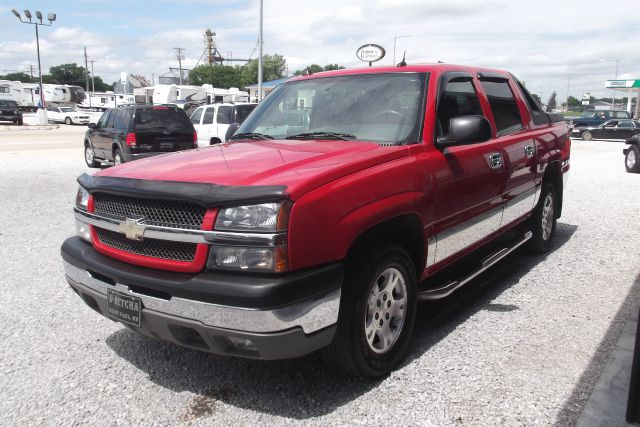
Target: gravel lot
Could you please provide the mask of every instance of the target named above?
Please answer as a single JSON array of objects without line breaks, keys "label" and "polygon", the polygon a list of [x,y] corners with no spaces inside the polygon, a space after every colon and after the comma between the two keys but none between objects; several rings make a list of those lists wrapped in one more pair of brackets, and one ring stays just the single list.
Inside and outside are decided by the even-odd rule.
[{"label": "gravel lot", "polygon": [[[640,205],[640,175],[625,174],[621,142],[573,141],[571,176],[554,251],[544,258],[518,253],[443,302],[422,304],[411,353],[405,364],[387,378],[376,382],[356,381],[333,373],[316,354],[290,361],[265,362],[220,357],[184,349],[137,335],[118,324],[98,316],[75,295],[65,282],[58,247],[73,232],[72,207],[76,189],[75,177],[85,171],[80,145],[83,128],[62,126],[53,132],[0,133],[0,271],[0,414],[0,425],[181,425],[329,424],[368,425],[568,425],[574,423],[603,367],[631,307],[639,304],[640,234],[633,219]],[[27,143],[30,138],[39,143],[39,151]]]}]

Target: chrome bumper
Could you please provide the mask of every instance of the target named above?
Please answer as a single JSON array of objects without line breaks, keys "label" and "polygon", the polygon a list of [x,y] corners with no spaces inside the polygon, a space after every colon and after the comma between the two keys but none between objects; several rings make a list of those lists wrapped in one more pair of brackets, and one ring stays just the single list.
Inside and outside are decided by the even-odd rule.
[{"label": "chrome bumper", "polygon": [[181,298],[173,297],[167,300],[133,292],[127,285],[117,283],[113,285],[93,276],[89,271],[78,268],[63,260],[66,277],[72,287],[78,287],[91,290],[100,295],[106,302],[108,288],[113,289],[140,298],[143,305],[143,312],[149,310],[198,322],[206,326],[227,329],[244,332],[261,333],[277,332],[297,327],[301,328],[305,334],[310,334],[337,323],[341,292],[339,288],[323,295],[287,306],[267,310],[253,309],[219,305]]}]

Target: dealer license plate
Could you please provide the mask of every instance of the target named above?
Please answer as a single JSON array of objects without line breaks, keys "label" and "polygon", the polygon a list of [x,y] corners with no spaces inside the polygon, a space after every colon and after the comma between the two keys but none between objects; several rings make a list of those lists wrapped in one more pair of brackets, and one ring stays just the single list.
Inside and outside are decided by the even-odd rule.
[{"label": "dealer license plate", "polygon": [[119,321],[136,326],[140,327],[142,303],[140,298],[131,296],[111,289],[107,289],[108,305],[108,315],[112,318]]}]

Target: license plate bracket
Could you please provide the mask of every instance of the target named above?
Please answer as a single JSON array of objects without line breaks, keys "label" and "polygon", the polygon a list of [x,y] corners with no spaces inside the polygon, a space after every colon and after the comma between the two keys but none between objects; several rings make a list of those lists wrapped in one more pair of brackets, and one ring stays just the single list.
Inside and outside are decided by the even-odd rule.
[{"label": "license plate bracket", "polygon": [[141,317],[142,303],[140,298],[116,291],[112,289],[107,289],[107,300],[108,316],[115,320],[135,326],[140,327],[141,323]]}]

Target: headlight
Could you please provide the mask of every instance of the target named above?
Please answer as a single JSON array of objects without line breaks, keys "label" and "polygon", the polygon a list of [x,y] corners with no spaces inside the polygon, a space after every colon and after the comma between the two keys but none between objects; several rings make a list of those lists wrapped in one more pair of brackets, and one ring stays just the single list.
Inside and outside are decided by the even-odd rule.
[{"label": "headlight", "polygon": [[212,245],[207,265],[208,269],[222,269],[261,272],[284,272],[288,270],[288,252],[286,232],[288,225],[291,203],[287,202],[239,206],[220,209],[214,226],[214,230],[227,232],[230,236],[248,233],[257,234],[264,233],[268,243],[260,243],[256,246],[243,244],[228,244]]},{"label": "headlight", "polygon": [[86,211],[88,208],[89,192],[81,186],[79,186],[76,198],[76,207],[79,209]]},{"label": "headlight", "polygon": [[221,209],[218,214],[215,225],[215,230],[234,231],[259,232],[273,232],[286,230],[288,221],[289,203],[265,203],[256,205],[242,206]]}]

